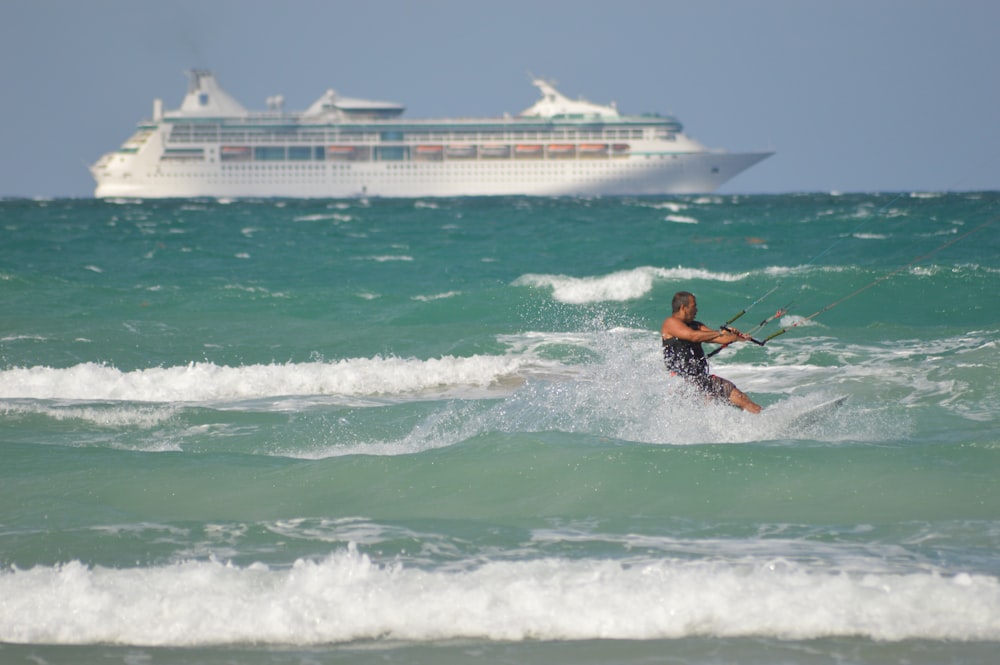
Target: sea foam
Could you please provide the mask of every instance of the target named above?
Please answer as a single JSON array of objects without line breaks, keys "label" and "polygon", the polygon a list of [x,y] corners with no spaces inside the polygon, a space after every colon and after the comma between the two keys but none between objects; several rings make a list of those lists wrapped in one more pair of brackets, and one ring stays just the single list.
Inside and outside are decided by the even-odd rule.
[{"label": "sea foam", "polygon": [[286,569],[258,563],[243,567],[216,561],[189,561],[138,570],[90,567],[78,562],[0,572],[0,642],[68,644],[103,643],[172,646],[235,644],[319,644],[371,640],[433,641],[459,639],[520,640],[640,639],[752,636],[805,639],[833,636],[862,636],[877,639],[1000,640],[1000,580],[983,574],[835,572],[781,559],[722,561],[663,559],[614,560],[549,558],[454,565],[438,570],[374,562],[352,545],[319,560],[300,559]]},{"label": "sea foam", "polygon": [[10,369],[0,372],[0,398],[13,398],[158,402],[203,402],[253,399],[289,395],[335,395],[358,396],[394,395],[461,386],[483,387],[517,372],[526,362],[524,358],[479,355],[470,357],[447,356],[429,359],[389,357],[355,358],[331,362],[260,364],[232,367],[202,362],[181,366],[124,371],[103,364],[85,363],[67,368],[36,367]]}]

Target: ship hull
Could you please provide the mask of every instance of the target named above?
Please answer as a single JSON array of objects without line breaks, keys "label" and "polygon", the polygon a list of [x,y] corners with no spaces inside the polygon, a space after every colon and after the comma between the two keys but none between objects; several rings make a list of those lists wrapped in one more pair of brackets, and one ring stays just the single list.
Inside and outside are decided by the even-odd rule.
[{"label": "ship hull", "polygon": [[772,153],[711,153],[633,156],[600,165],[586,160],[546,160],[527,165],[514,161],[504,164],[458,161],[404,165],[380,162],[347,165],[328,163],[300,166],[283,171],[269,164],[229,171],[221,165],[155,166],[146,173],[132,164],[119,169],[105,169],[95,175],[98,184],[94,195],[99,198],[272,197],[307,198],[335,198],[368,197],[401,198],[473,196],[578,196],[667,195],[709,193]]}]

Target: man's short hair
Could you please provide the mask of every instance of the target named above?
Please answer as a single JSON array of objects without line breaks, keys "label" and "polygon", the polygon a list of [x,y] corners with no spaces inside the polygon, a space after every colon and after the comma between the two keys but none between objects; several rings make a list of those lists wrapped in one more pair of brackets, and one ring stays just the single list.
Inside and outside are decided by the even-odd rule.
[{"label": "man's short hair", "polygon": [[675,313],[679,311],[682,307],[689,305],[694,297],[692,293],[685,291],[679,291],[674,294],[672,301],[672,312]]}]

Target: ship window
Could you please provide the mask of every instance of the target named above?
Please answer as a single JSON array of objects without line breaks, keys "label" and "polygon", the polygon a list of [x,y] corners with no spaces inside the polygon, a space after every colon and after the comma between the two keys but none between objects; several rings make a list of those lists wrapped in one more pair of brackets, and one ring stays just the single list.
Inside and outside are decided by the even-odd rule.
[{"label": "ship window", "polygon": [[376,158],[380,161],[402,161],[408,157],[408,149],[403,147],[381,147],[376,149]]},{"label": "ship window", "polygon": [[277,161],[285,159],[285,147],[258,146],[254,148],[254,158],[258,161]]},{"label": "ship window", "polygon": [[288,146],[288,159],[298,161],[306,161],[310,160],[313,153],[312,147],[304,146]]},{"label": "ship window", "polygon": [[203,93],[199,95],[199,104],[202,106],[207,106],[209,102],[209,96],[207,93]]}]

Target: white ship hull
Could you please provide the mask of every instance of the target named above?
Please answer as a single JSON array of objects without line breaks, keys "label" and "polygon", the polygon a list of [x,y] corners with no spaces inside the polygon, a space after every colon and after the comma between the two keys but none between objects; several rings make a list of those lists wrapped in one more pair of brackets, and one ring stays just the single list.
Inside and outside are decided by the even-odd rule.
[{"label": "white ship hull", "polygon": [[708,193],[771,154],[767,152],[738,154],[708,150],[682,133],[676,120],[654,116],[621,116],[614,108],[567,100],[541,81],[545,98],[519,117],[478,120],[398,120],[402,107],[382,102],[337,99],[331,91],[306,113],[248,113],[216,86],[209,73],[199,72],[181,110],[164,114],[158,101],[151,121],[140,125],[139,131],[116,152],[105,155],[91,169],[97,183],[96,198],[269,197],[311,198],[611,195],[658,195]]},{"label": "white ship hull", "polygon": [[342,170],[331,164],[314,165],[283,174],[268,166],[228,175],[218,163],[191,167],[151,167],[148,173],[127,173],[126,169],[135,170],[135,164],[123,165],[122,169],[108,168],[99,176],[95,196],[101,198],[243,197],[342,198],[363,196],[378,197],[439,197],[524,195],[535,196],[589,195],[659,195],[704,193],[711,192],[736,175],[767,157],[771,153],[725,154],[706,153],[657,156],[648,160],[639,155],[615,163],[599,165],[559,162],[534,165],[532,169],[513,163],[499,167],[493,164],[421,164],[411,172],[400,173],[396,165],[383,163],[353,164]]}]

